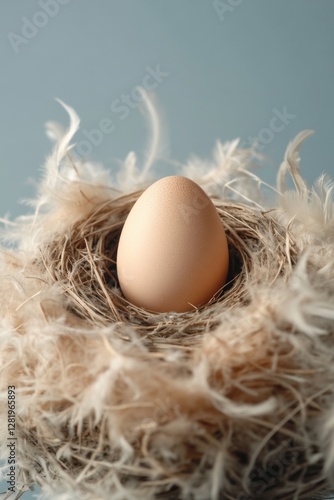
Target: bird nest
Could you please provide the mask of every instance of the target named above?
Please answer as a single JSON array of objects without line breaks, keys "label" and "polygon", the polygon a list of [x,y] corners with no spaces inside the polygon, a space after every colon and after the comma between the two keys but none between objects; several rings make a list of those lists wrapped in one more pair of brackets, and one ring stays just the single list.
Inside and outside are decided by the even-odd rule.
[{"label": "bird nest", "polygon": [[[251,170],[256,152],[239,148],[238,141],[217,145],[211,164],[193,158],[179,173],[195,180],[210,196],[224,224],[229,245],[230,267],[226,285],[207,305],[182,313],[151,313],[128,302],[123,296],[117,279],[116,256],[120,233],[132,206],[151,181],[148,167],[139,172],[133,155],[129,155],[116,181],[107,180],[105,169],[72,156],[70,142],[80,123],[74,111],[67,107],[72,124],[66,133],[53,123],[48,130],[57,143],[48,161],[33,214],[4,222],[3,238],[11,243],[2,248],[0,388],[3,402],[14,394],[16,489],[17,494],[36,483],[53,498],[90,500],[103,499],[137,499],[227,500],[308,498],[333,485],[334,455],[334,307],[334,209],[331,197],[334,187],[329,178],[323,175],[310,190],[300,175],[298,150],[309,132],[300,133],[289,146],[279,171],[277,189],[265,185]],[[1,405],[1,454],[6,463],[3,474],[8,472],[8,407]],[[296,190],[286,188],[287,172],[292,178]]]}]

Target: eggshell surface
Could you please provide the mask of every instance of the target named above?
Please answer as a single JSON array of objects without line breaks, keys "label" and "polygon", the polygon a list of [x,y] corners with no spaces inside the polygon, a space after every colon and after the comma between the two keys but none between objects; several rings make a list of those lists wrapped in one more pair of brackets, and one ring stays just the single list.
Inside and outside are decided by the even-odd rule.
[{"label": "eggshell surface", "polygon": [[229,260],[228,247],[224,226],[213,203],[200,186],[188,178],[181,176],[168,176],[157,181],[147,188],[138,199],[131,210],[122,229],[117,252],[117,271],[120,287],[126,299],[133,304],[154,312],[185,312],[206,304],[225,283],[227,277]]}]

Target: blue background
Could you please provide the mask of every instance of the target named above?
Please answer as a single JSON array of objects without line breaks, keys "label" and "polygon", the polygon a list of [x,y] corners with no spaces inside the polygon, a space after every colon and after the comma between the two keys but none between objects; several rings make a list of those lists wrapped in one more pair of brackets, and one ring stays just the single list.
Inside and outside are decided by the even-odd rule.
[{"label": "blue background", "polygon": [[[148,129],[137,103],[132,100],[122,120],[120,111],[115,111],[115,99],[124,100],[148,73],[147,67],[154,69],[159,65],[162,72],[167,73],[156,86],[155,94],[165,131],[165,156],[183,162],[193,154],[209,159],[216,140],[226,141],[239,137],[246,145],[251,137],[263,138],[262,149],[273,161],[258,174],[273,183],[287,144],[301,129],[312,128],[317,133],[302,147],[302,171],[311,184],[323,171],[334,176],[333,150],[334,84],[334,32],[333,28],[334,0],[217,0],[140,0],[111,1],[65,0],[49,14],[40,15],[48,0],[16,0],[0,4],[1,61],[0,86],[1,117],[0,122],[0,216],[7,214],[13,217],[28,210],[17,201],[34,196],[35,188],[30,179],[37,180],[46,155],[50,152],[51,144],[44,134],[44,122],[55,119],[66,125],[68,120],[65,112],[53,98],[58,97],[75,108],[82,120],[82,129],[90,131],[99,127],[102,119],[107,118],[113,122],[114,130],[104,134],[101,143],[92,147],[88,157],[104,163],[107,168],[115,168],[115,159],[122,159],[133,149],[141,160],[148,137]],[[276,110],[283,112],[284,107],[292,117],[282,130],[269,136],[267,131]],[[157,166],[160,176],[174,173],[166,161]],[[81,146],[86,137],[80,131],[75,138]],[[24,494],[24,500],[31,498],[29,494]]]}]

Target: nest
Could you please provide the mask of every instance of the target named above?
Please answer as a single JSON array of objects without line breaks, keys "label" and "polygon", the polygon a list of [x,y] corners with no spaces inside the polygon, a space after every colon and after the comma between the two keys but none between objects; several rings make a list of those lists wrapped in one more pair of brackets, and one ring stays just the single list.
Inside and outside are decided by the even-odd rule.
[{"label": "nest", "polygon": [[[313,189],[308,188],[300,173],[298,151],[309,132],[300,133],[289,146],[279,171],[277,189],[268,187],[251,171],[257,152],[238,148],[238,141],[217,145],[211,164],[194,158],[179,172],[196,181],[209,194],[226,228],[231,263],[227,283],[206,306],[183,313],[150,313],[131,304],[123,297],[117,280],[116,251],[122,227],[135,201],[152,180],[147,166],[140,171],[131,153],[116,180],[111,181],[102,167],[78,160],[72,153],[70,142],[80,122],[72,109],[67,107],[72,123],[67,133],[53,123],[48,130],[57,143],[48,161],[33,214],[4,223],[3,238],[11,243],[2,249],[0,386],[2,400],[8,401],[8,386],[15,386],[16,480],[17,494],[36,483],[54,499],[136,499],[229,500],[310,498],[318,492],[333,487],[334,467],[334,207],[331,197],[334,187],[328,176],[321,176]],[[7,405],[1,405],[1,443],[8,443]],[[296,189],[289,190],[286,185],[287,172],[291,175]],[[8,460],[8,448],[1,446],[2,459]]]}]

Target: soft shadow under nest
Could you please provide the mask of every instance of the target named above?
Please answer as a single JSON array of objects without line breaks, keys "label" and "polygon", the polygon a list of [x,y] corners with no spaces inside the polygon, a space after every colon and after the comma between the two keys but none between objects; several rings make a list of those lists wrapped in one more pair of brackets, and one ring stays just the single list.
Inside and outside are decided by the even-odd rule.
[{"label": "soft shadow under nest", "polygon": [[[59,499],[101,500],[150,499],[210,500],[283,499],[310,498],[311,494],[331,485],[334,462],[333,442],[334,346],[333,310],[334,282],[333,228],[334,209],[329,206],[333,184],[322,179],[316,191],[306,191],[295,154],[306,135],[301,134],[289,148],[279,176],[280,206],[261,208],[252,188],[260,179],[245,173],[249,157],[233,143],[219,146],[219,157],[209,185],[203,173],[194,178],[209,193],[227,230],[231,264],[228,282],[210,304],[186,313],[149,313],[126,302],[118,286],[115,259],[120,232],[129,211],[142,192],[142,187],[118,194],[95,180],[90,166],[82,166],[82,177],[73,181],[65,176],[41,191],[50,194],[50,207],[30,218],[18,221],[17,239],[21,241],[20,251],[3,250],[1,296],[3,325],[1,332],[1,391],[4,398],[9,385],[15,385],[17,394],[17,450],[21,484],[36,483]],[[239,181],[240,197],[237,201],[223,195],[227,173]],[[284,188],[284,176],[289,169],[298,191],[293,195]],[[7,440],[5,414],[1,414],[1,442]],[[195,168],[192,164],[181,173],[192,178]],[[68,133],[62,146],[65,155],[72,134]],[[54,155],[59,163],[61,155],[57,149]]]}]

